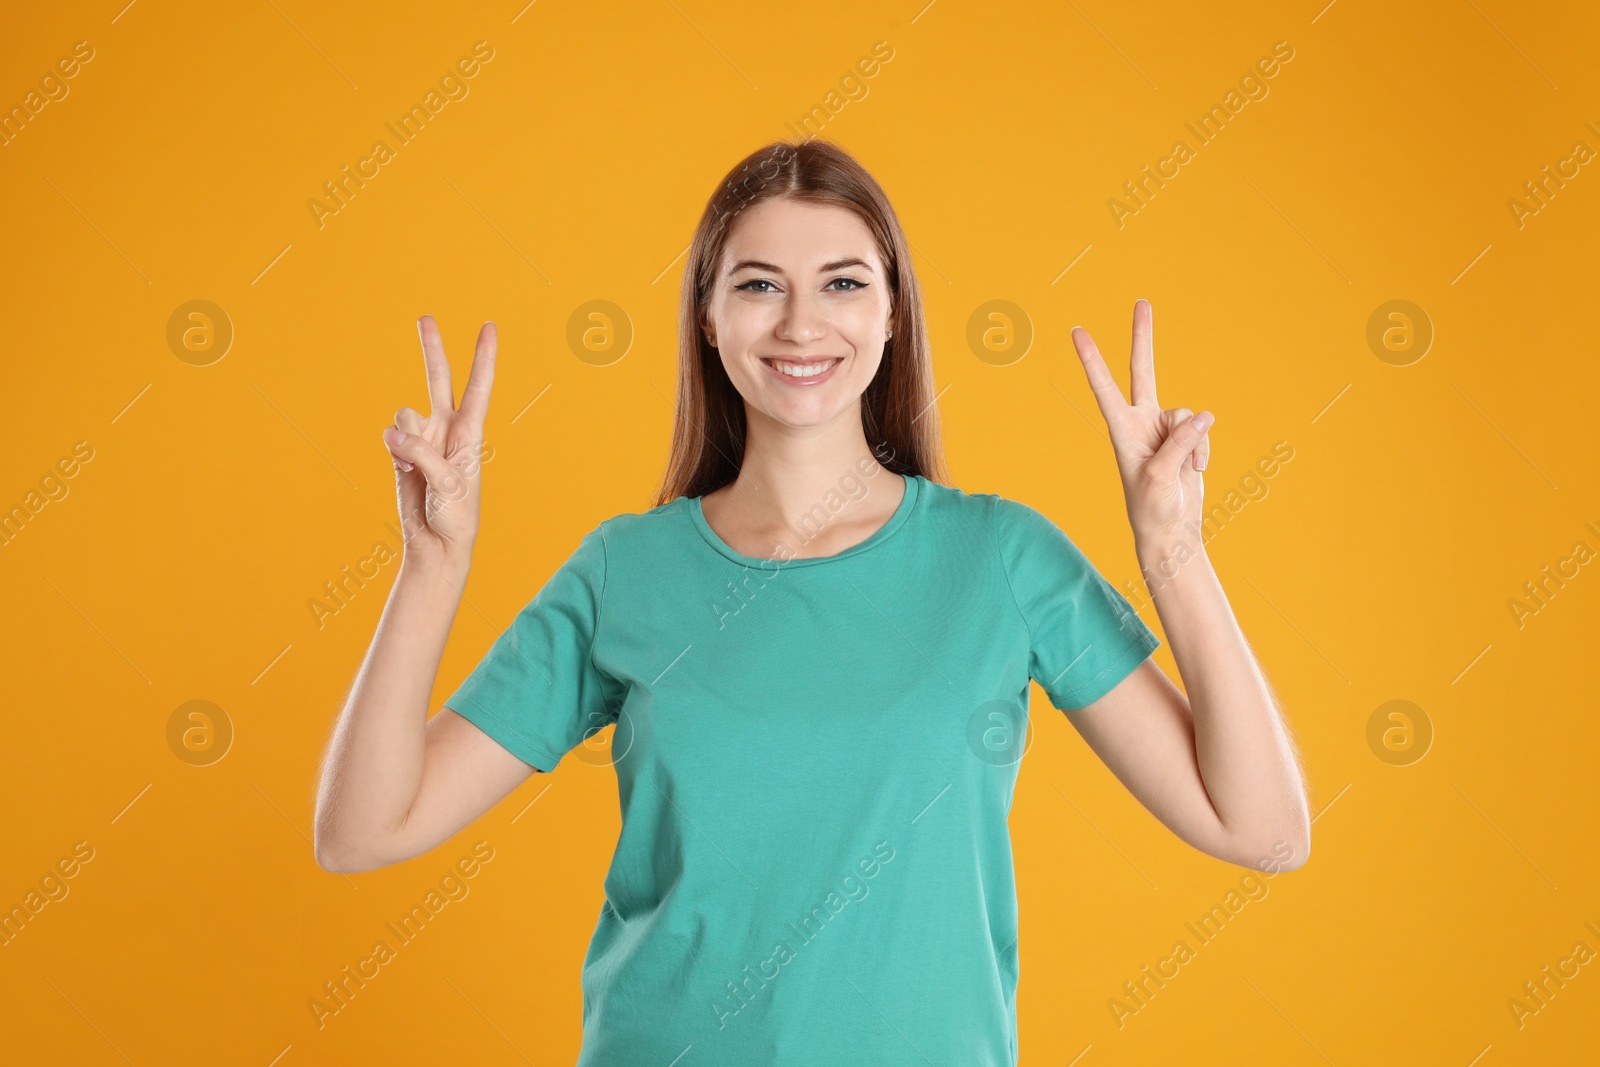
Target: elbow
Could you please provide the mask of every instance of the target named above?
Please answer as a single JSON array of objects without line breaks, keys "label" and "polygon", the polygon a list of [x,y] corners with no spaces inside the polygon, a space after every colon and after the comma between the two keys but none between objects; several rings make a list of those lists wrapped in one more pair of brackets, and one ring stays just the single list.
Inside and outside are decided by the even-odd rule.
[{"label": "elbow", "polygon": [[313,848],[315,861],[322,870],[336,874],[347,874],[360,873],[382,867],[384,863],[351,847],[348,842],[342,841],[326,827],[318,824],[314,830]]},{"label": "elbow", "polygon": [[1274,837],[1270,845],[1263,847],[1258,845],[1247,852],[1237,862],[1271,874],[1301,869],[1309,860],[1311,843],[1310,831],[1308,826],[1293,832],[1285,832]]},{"label": "elbow", "polygon": [[319,868],[327,872],[341,874],[350,872],[342,854],[333,844],[329,836],[319,827],[314,832],[313,848],[315,861]]},{"label": "elbow", "polygon": [[1302,821],[1287,827],[1280,827],[1271,833],[1253,836],[1247,840],[1235,843],[1222,857],[1240,866],[1261,871],[1269,875],[1296,870],[1304,866],[1309,859],[1311,844],[1311,829],[1308,822]]}]

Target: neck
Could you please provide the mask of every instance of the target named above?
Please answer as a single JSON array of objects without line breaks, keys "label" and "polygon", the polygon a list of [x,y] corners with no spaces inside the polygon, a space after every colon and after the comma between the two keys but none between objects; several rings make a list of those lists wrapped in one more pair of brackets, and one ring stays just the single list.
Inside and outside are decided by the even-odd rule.
[{"label": "neck", "polygon": [[817,530],[817,517],[863,519],[891,513],[901,495],[901,479],[882,466],[867,442],[857,411],[853,419],[835,425],[797,428],[769,422],[757,413],[749,413],[746,445],[739,476],[719,493],[742,514],[765,517],[770,525],[787,527],[801,543]]}]

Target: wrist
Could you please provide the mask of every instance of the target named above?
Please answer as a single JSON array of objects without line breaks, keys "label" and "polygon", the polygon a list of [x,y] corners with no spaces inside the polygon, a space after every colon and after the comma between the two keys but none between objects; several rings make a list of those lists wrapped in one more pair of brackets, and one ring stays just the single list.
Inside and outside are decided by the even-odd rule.
[{"label": "wrist", "polygon": [[1142,533],[1135,531],[1136,554],[1148,588],[1153,592],[1177,578],[1186,567],[1207,559],[1203,534],[1200,525]]},{"label": "wrist", "polygon": [[401,576],[410,575],[427,583],[440,582],[449,584],[459,592],[463,590],[470,570],[470,551],[418,550],[413,546],[407,546],[402,557],[400,572]]}]

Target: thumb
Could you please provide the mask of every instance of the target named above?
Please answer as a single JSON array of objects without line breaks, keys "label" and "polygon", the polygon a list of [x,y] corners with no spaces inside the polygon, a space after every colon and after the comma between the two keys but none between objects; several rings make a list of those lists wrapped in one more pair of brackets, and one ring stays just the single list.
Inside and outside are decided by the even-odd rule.
[{"label": "thumb", "polygon": [[456,499],[467,490],[464,477],[456,468],[446,461],[423,435],[406,433],[393,426],[384,429],[384,442],[396,457],[422,472],[428,486],[447,499]]},{"label": "thumb", "polygon": [[1186,409],[1178,409],[1173,415],[1183,419],[1168,435],[1164,442],[1148,463],[1151,473],[1164,482],[1176,478],[1180,467],[1200,445],[1215,418],[1209,411],[1203,411],[1196,415],[1189,415]]}]

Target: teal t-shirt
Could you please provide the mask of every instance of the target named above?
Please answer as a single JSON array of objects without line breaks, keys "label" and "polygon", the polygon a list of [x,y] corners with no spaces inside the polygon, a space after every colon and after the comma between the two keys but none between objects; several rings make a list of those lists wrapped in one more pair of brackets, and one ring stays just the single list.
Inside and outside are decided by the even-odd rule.
[{"label": "teal t-shirt", "polygon": [[[595,731],[614,723],[610,752],[623,820],[582,974],[583,1042],[578,1067],[818,1066],[1009,1067],[1017,1062],[1018,918],[1008,820],[1025,735],[1031,677],[1059,710],[1081,708],[1111,690],[1161,643],[1054,522],[1027,505],[910,476],[893,517],[866,540],[829,557],[768,560],[738,554],[709,527],[696,496],[608,519],[589,532],[445,703],[525,762],[546,773]],[[881,469],[820,504],[813,520],[822,525],[867,493],[897,492],[894,475]]]}]

